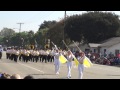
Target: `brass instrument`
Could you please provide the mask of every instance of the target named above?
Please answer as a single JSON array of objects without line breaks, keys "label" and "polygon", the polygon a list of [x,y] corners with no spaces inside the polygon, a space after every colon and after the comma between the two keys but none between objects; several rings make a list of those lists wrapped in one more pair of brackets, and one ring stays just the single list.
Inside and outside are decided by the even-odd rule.
[{"label": "brass instrument", "polygon": [[29,45],[30,49],[34,49],[34,45],[30,45],[30,47]]},{"label": "brass instrument", "polygon": [[46,49],[48,49],[50,47],[49,44],[47,44],[43,47]]}]

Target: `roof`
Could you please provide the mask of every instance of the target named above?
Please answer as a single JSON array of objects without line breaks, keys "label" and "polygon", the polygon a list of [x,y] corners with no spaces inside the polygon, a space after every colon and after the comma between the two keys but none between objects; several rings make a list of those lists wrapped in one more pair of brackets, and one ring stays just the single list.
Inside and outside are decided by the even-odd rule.
[{"label": "roof", "polygon": [[[75,44],[73,43],[68,46],[70,47],[75,47]],[[77,47],[79,44],[77,41],[76,43]]]},{"label": "roof", "polygon": [[90,43],[89,42],[89,46],[92,47],[97,47],[101,45],[102,44]]},{"label": "roof", "polygon": [[[120,43],[120,37],[115,37],[108,39],[98,44],[99,43],[89,43],[89,46],[92,47],[109,47]],[[75,47],[75,46],[74,42],[73,44],[70,44],[69,47]],[[77,46],[79,46],[79,43],[76,42]]]},{"label": "roof", "polygon": [[[89,46],[92,47],[97,47],[101,45],[102,44],[90,43],[89,42]],[[74,42],[73,44],[70,44],[69,47],[75,47],[75,46]],[[81,44],[77,43],[76,44],[77,46],[81,45],[80,46],[85,44]]]},{"label": "roof", "polygon": [[115,37],[111,38],[107,40],[106,40],[102,43],[101,43],[100,47],[109,47],[120,43],[120,37]]}]

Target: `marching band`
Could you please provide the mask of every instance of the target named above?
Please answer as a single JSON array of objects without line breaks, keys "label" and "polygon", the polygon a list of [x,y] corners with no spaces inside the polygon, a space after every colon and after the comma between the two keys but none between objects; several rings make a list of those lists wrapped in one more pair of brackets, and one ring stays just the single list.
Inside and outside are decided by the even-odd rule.
[{"label": "marching band", "polygon": [[[29,62],[43,62],[41,63],[46,62],[44,63],[50,62],[52,63],[53,61],[55,68],[55,74],[59,74],[60,70],[60,62],[59,58],[62,54],[67,60],[66,62],[68,70],[67,77],[68,79],[71,78],[71,71],[73,64],[73,62],[72,62],[74,59],[73,53],[69,50],[64,50],[58,49],[55,45],[55,48],[51,49],[30,49],[20,48],[20,49],[12,47],[13,48],[8,48],[6,52],[6,59],[16,61],[14,62],[22,61],[26,63]],[[79,72],[79,79],[82,79],[83,75],[83,68],[84,70],[83,66],[84,68],[83,63],[84,55],[80,53],[79,56],[80,57],[77,57],[79,64],[78,68]]]}]

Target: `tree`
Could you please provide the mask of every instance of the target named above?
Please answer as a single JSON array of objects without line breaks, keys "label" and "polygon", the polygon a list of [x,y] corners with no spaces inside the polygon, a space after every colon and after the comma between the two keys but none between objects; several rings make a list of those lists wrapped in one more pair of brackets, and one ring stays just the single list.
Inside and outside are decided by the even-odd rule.
[{"label": "tree", "polygon": [[48,37],[47,33],[49,29],[47,28],[43,28],[45,29],[41,29],[39,32],[38,30],[36,34],[35,35],[35,39],[37,43],[38,43],[41,48],[43,48],[45,45],[48,38]]},{"label": "tree", "polygon": [[3,28],[0,33],[0,35],[5,37],[9,37],[14,34],[15,34],[15,31],[12,29],[7,28]]},{"label": "tree", "polygon": [[57,22],[53,20],[54,21],[44,21],[40,26],[39,30],[42,29],[49,28],[56,24]]},{"label": "tree", "polygon": [[68,42],[66,42],[68,45],[69,40],[69,36],[68,38],[67,35],[64,33],[62,32],[64,32],[64,20],[62,20],[60,21],[54,25],[54,26],[49,29],[47,33],[48,39],[49,39],[53,42],[60,47],[63,47],[63,41],[62,43],[63,38],[63,33],[64,35],[65,37],[64,40]]},{"label": "tree", "polygon": [[67,34],[71,40],[78,41],[82,41],[83,37],[82,28],[82,26],[80,25],[82,21],[80,22],[79,23],[80,20],[78,19],[81,19],[81,16],[76,15],[72,15],[74,16],[69,16],[71,17],[67,18],[65,26],[65,33],[67,33]]},{"label": "tree", "polygon": [[6,45],[6,46],[10,45],[10,41],[9,43],[11,37],[15,34],[15,31],[12,29],[7,28],[3,28],[0,33],[1,37],[1,44]]},{"label": "tree", "polygon": [[89,43],[89,42],[92,43],[97,43],[112,37],[119,36],[118,33],[120,26],[119,16],[113,13],[108,12],[104,12],[96,11],[94,12],[88,12],[81,15],[74,15],[70,17],[66,20],[66,24],[65,29],[66,27],[65,31],[66,30],[65,32],[67,33],[71,40],[79,41],[79,42],[83,41]]},{"label": "tree", "polygon": [[26,37],[27,40],[29,45],[34,45],[34,35],[35,35],[33,31],[31,30],[30,30],[27,35],[27,39]]},{"label": "tree", "polygon": [[[30,44],[30,40],[32,44],[34,43],[33,39],[34,41],[33,37],[35,36],[31,36],[31,38],[29,34],[31,33],[27,32],[19,32],[21,33],[17,33],[12,36],[9,41],[10,45],[13,46],[21,46],[19,47],[23,46],[24,48],[25,45],[29,45]],[[33,35],[34,35],[34,34],[33,33]],[[31,41],[31,39],[32,39],[32,40]]]},{"label": "tree", "polygon": [[44,48],[45,43],[44,43],[45,41],[44,37],[42,33],[43,32],[37,31],[39,32],[35,33],[35,39],[38,45],[38,47],[43,48]]},{"label": "tree", "polygon": [[4,44],[3,43],[3,38],[4,37],[0,36],[0,45]]},{"label": "tree", "polygon": [[35,38],[36,42],[40,45],[39,46],[43,48],[45,45],[48,38],[48,34],[47,33],[50,28],[54,26],[57,22],[54,20],[52,21],[45,21],[40,25],[39,29],[35,34]]}]

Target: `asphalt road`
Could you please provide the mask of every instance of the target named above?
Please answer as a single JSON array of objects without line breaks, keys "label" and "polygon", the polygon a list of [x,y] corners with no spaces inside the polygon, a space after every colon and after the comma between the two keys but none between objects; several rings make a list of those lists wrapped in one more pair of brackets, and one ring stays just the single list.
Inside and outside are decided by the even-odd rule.
[{"label": "asphalt road", "polygon": [[[23,78],[27,75],[31,75],[36,79],[67,79],[67,65],[65,64],[61,64],[60,69],[60,74],[58,75],[55,74],[54,69],[54,64],[49,62],[48,63],[34,62],[30,62],[26,63],[21,61],[16,62],[12,61],[6,59],[6,55],[4,51],[3,54],[2,60],[1,58],[0,60],[0,72],[5,72],[12,75],[12,74],[16,74],[16,73],[21,75],[22,79]],[[90,68],[85,68],[84,70],[84,74],[83,79],[120,79],[120,67],[118,67],[102,65],[92,64],[94,65]],[[72,74],[72,78],[70,79],[77,79],[78,77],[78,70],[73,63]]]}]

